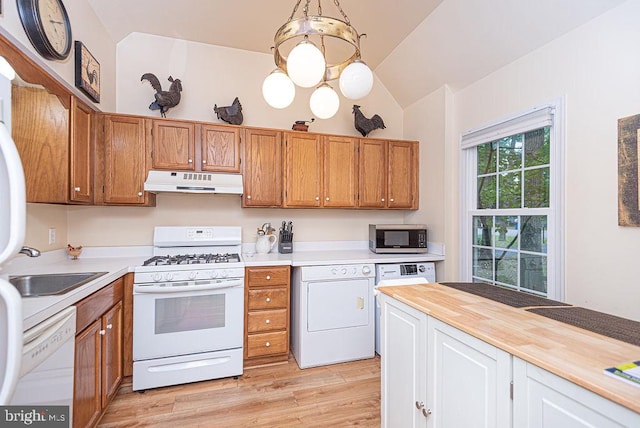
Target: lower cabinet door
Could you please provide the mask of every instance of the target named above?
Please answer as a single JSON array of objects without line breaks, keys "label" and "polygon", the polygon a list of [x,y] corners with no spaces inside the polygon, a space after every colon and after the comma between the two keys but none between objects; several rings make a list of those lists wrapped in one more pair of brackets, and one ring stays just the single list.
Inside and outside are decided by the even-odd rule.
[{"label": "lower cabinet door", "polygon": [[431,426],[451,428],[464,427],[475,427],[498,428],[511,426],[511,358],[510,354],[434,318],[429,316],[428,337],[428,362],[427,366],[428,392],[432,412],[429,416]]},{"label": "lower cabinet door", "polygon": [[123,313],[122,302],[118,302],[115,306],[108,311],[102,318],[103,345],[102,348],[102,381],[103,385],[102,392],[102,408],[106,407],[111,398],[114,396],[122,379],[122,370],[123,366],[122,361],[122,348],[123,344],[122,337],[122,319]]},{"label": "lower cabinet door", "polygon": [[100,416],[102,408],[101,401],[101,380],[100,376],[101,366],[101,320],[96,320],[78,335],[75,340],[74,392],[73,417],[73,427],[80,427],[94,426]]}]

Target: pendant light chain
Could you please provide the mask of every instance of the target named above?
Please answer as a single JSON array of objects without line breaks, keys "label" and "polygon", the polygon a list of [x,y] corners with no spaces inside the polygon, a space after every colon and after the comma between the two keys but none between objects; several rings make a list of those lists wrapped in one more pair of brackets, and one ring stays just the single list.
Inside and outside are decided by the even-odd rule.
[{"label": "pendant light chain", "polygon": [[350,21],[346,14],[341,7],[339,0],[334,0],[334,3],[343,17],[345,21],[348,25],[350,25]]},{"label": "pendant light chain", "polygon": [[298,0],[288,20],[286,21],[288,22],[292,21],[297,11],[302,0]]}]

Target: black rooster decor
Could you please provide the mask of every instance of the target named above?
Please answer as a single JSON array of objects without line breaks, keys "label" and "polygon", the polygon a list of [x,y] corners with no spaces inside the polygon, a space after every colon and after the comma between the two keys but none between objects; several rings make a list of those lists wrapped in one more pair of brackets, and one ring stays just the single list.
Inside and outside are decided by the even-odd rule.
[{"label": "black rooster decor", "polygon": [[168,109],[177,106],[181,99],[181,95],[182,87],[180,79],[174,79],[170,75],[168,79],[171,84],[168,91],[163,91],[160,83],[157,77],[151,73],[146,73],[141,76],[141,81],[147,80],[156,92],[155,97],[155,101],[149,105],[149,110],[160,110],[161,117],[166,117],[166,113]]},{"label": "black rooster decor", "polygon": [[354,105],[353,108],[355,127],[363,136],[367,136],[370,132],[376,129],[384,129],[386,128],[382,119],[378,114],[376,114],[370,118],[366,118],[360,110],[360,105]]},{"label": "black rooster decor", "polygon": [[236,125],[240,125],[243,121],[242,106],[240,102],[238,97],[236,97],[233,102],[231,106],[217,107],[217,104],[215,104],[213,109],[218,119],[220,119],[230,124]]}]

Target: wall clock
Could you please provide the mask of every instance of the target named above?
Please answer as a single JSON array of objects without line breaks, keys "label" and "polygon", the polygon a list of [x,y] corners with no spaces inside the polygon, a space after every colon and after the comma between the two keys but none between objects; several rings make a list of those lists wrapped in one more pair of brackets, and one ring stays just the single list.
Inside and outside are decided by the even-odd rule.
[{"label": "wall clock", "polygon": [[61,0],[17,0],[18,9],[21,22],[30,41],[38,53],[47,59],[56,60],[65,60],[69,55],[72,44],[72,38],[70,22],[65,8]]}]

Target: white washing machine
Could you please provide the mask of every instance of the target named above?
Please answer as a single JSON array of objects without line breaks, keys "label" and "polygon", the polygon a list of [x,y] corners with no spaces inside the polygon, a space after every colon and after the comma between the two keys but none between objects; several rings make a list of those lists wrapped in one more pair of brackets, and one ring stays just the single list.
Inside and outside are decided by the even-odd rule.
[{"label": "white washing machine", "polygon": [[354,264],[348,265],[304,266],[293,268],[291,299],[291,350],[300,368],[319,366],[374,357],[374,334],[375,330],[373,289],[375,278],[374,264]]},{"label": "white washing machine", "polygon": [[[389,286],[436,282],[435,266],[433,262],[419,262],[417,263],[376,264],[376,276],[375,285]],[[376,295],[375,304],[375,352],[381,355],[380,336],[380,305]]]}]

